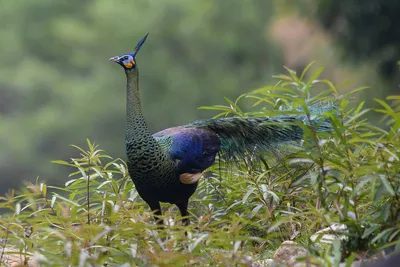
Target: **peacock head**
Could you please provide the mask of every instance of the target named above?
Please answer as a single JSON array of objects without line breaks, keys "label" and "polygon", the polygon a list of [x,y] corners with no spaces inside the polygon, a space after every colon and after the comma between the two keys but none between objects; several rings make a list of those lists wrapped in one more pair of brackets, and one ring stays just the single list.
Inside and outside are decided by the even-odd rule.
[{"label": "peacock head", "polygon": [[108,60],[116,63],[120,65],[126,70],[134,70],[136,67],[136,62],[135,58],[138,52],[145,41],[149,33],[139,41],[133,53],[125,54],[118,56],[113,57]]}]

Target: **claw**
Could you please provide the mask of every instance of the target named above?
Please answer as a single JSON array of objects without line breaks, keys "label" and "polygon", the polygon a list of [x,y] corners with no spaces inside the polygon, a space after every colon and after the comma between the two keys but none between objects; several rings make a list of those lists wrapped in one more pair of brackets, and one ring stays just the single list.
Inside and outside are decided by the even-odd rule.
[{"label": "claw", "polygon": [[202,173],[194,173],[196,174],[188,173],[184,173],[179,176],[180,181],[184,184],[192,184],[196,183],[201,177],[202,175]]}]

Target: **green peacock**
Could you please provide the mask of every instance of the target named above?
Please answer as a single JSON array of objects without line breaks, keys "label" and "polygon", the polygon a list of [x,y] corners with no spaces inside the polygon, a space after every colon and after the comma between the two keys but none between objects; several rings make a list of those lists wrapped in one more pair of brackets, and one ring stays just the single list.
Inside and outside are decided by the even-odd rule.
[{"label": "green peacock", "polygon": [[[250,154],[275,151],[280,144],[297,142],[302,139],[303,132],[296,122],[306,120],[306,116],[283,116],[272,118],[253,118],[231,117],[217,119],[199,120],[186,125],[171,128],[152,134],[149,130],[142,112],[139,88],[139,71],[136,59],[137,54],[147,38],[148,34],[138,42],[133,52],[108,59],[122,66],[126,75],[126,139],[127,166],[132,180],[139,194],[155,214],[158,222],[163,223],[158,217],[162,214],[160,202],[175,204],[179,209],[185,224],[189,224],[188,213],[188,205],[189,199],[195,191],[203,172],[215,162],[217,154],[226,156],[226,158],[240,160]],[[331,128],[323,123],[316,130],[325,132]],[[319,123],[321,116],[314,116],[315,123]],[[317,115],[322,113],[324,108],[318,108]]]}]

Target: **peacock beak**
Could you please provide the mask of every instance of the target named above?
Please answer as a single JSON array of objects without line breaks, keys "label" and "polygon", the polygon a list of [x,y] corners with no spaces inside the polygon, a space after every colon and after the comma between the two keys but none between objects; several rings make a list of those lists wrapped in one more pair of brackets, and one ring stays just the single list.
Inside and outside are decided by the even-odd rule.
[{"label": "peacock beak", "polygon": [[119,56],[115,56],[113,57],[112,57],[108,60],[116,63],[120,62],[119,61]]}]

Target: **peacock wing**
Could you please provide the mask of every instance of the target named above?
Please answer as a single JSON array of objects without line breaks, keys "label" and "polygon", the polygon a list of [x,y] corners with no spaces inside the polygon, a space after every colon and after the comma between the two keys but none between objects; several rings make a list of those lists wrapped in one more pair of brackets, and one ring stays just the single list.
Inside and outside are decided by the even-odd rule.
[{"label": "peacock wing", "polygon": [[200,177],[202,172],[214,163],[216,155],[220,150],[221,144],[218,135],[213,131],[209,129],[201,128],[178,126],[155,133],[153,136],[158,142],[164,151],[169,154],[172,160],[176,162],[181,182],[189,184],[192,183],[197,182]]}]

